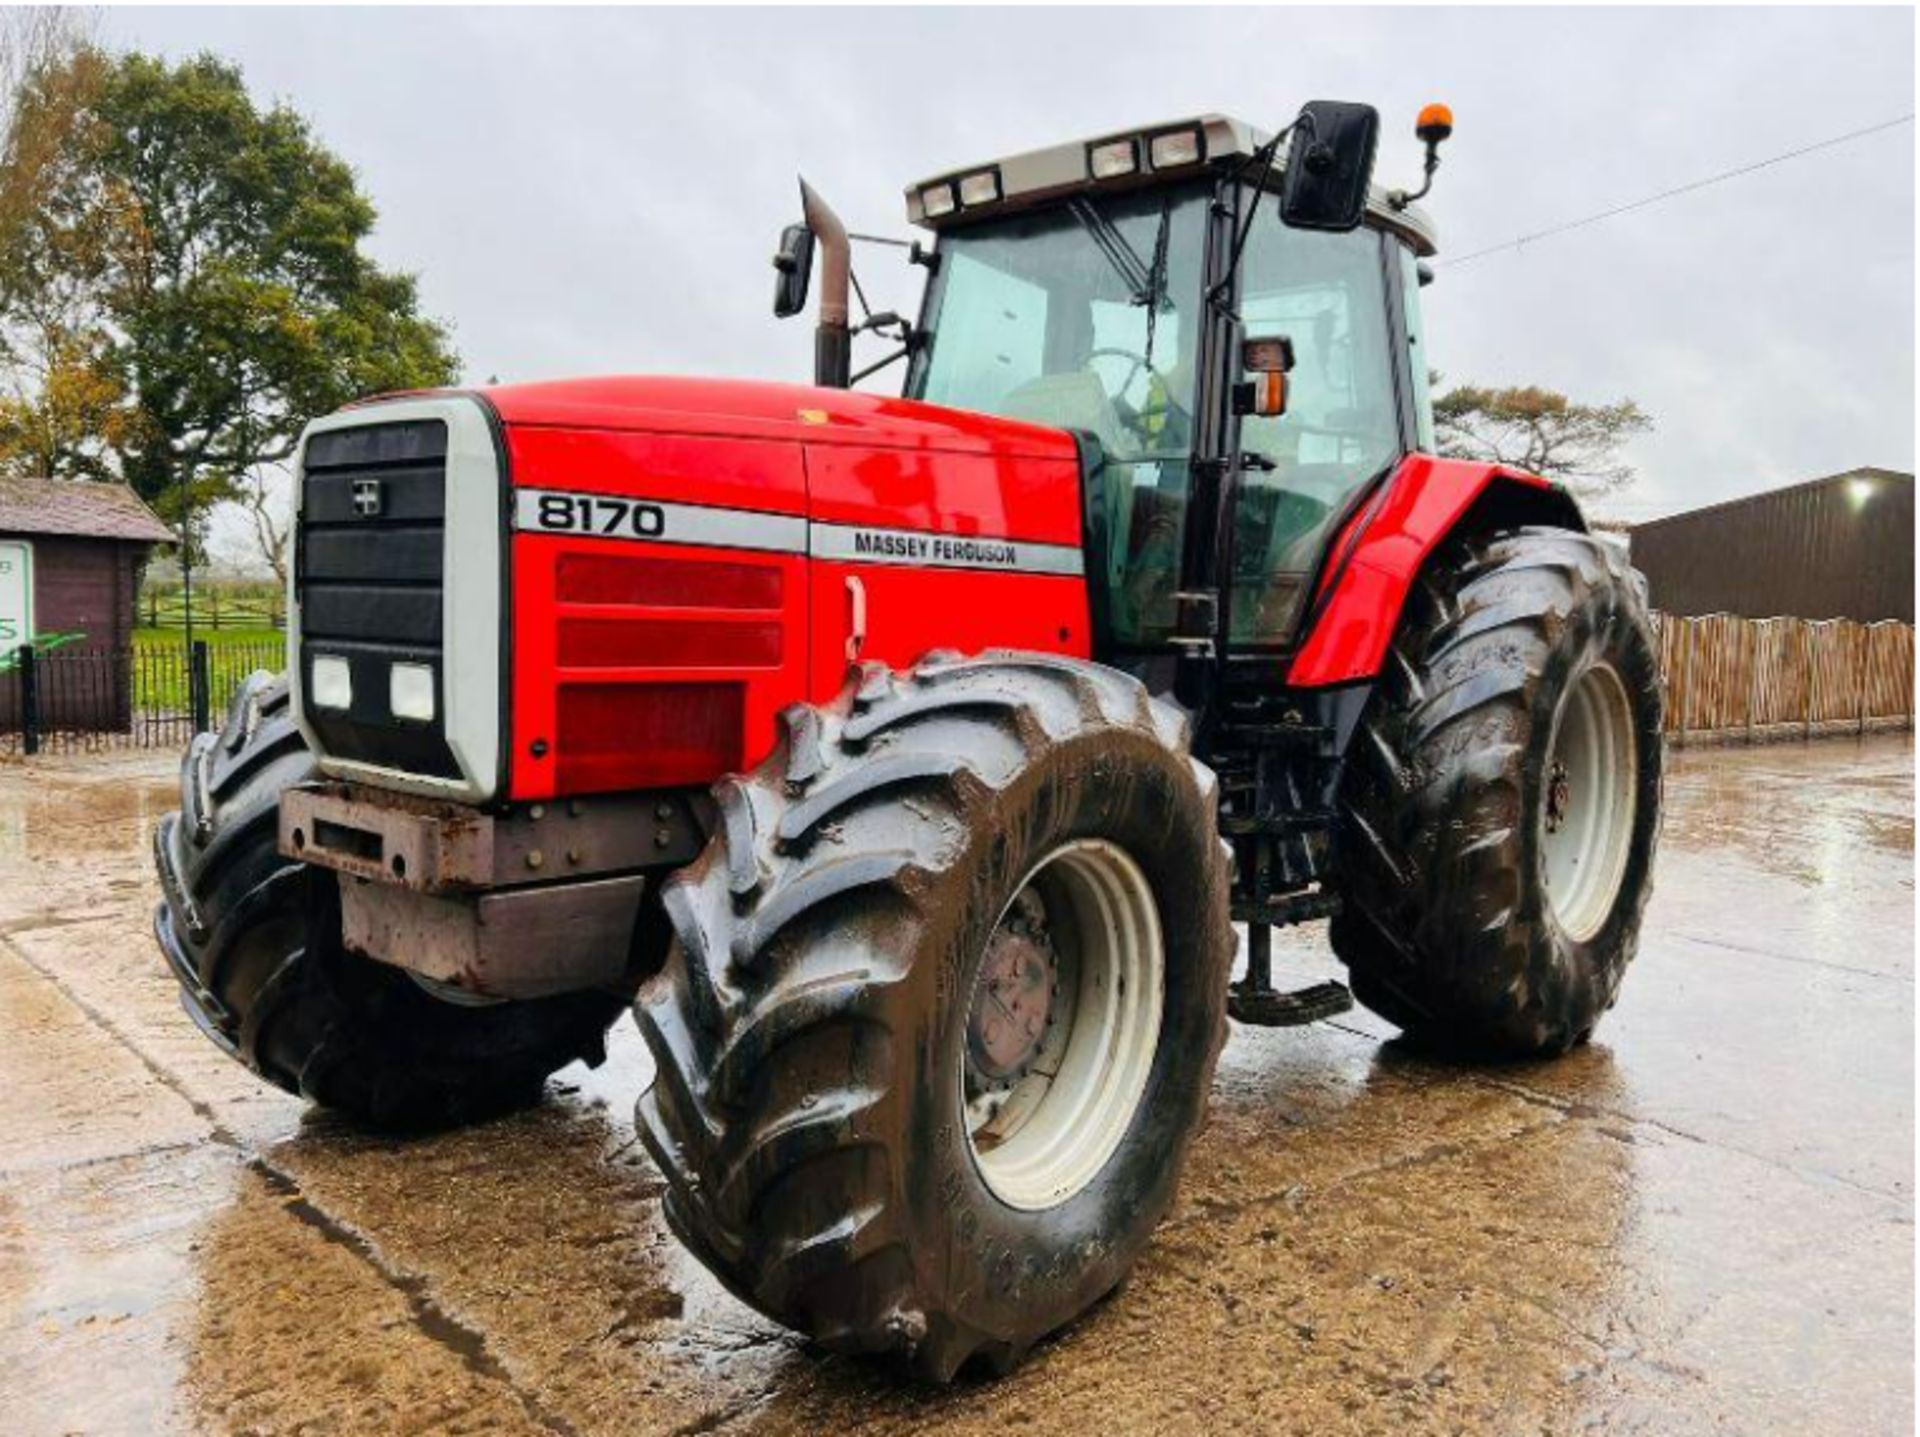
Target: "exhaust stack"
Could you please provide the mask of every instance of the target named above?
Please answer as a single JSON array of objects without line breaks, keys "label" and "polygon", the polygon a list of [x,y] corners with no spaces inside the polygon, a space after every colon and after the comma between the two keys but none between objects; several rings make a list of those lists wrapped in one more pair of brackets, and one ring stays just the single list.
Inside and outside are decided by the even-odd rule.
[{"label": "exhaust stack", "polygon": [[816,330],[815,383],[821,387],[849,388],[851,368],[851,337],[849,327],[850,244],[844,225],[832,209],[802,177],[800,183],[804,221],[822,249],[821,292]]}]

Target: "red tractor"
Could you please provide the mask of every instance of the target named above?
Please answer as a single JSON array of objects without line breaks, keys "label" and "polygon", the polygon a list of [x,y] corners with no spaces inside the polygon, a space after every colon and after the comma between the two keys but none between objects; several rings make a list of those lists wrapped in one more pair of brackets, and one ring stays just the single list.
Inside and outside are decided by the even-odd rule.
[{"label": "red tractor", "polygon": [[[256,676],[184,760],[182,810],[158,830],[159,942],[202,1029],[268,1081],[369,1122],[415,1128],[478,1118],[536,1100],[554,1070],[601,1057],[608,1027],[631,1005],[657,1069],[637,1115],[676,1232],[741,1299],[837,1350],[890,1353],[937,1381],[974,1358],[997,1371],[1116,1286],[1169,1205],[1231,1016],[1260,1025],[1312,1021],[1350,1005],[1342,985],[1275,991],[1271,929],[1325,917],[1358,999],[1421,1041],[1484,1054],[1555,1055],[1585,1041],[1618,992],[1648,892],[1660,797],[1659,693],[1643,585],[1559,488],[1521,472],[1434,457],[1419,299],[1434,235],[1409,195],[1370,185],[1378,117],[1365,106],[1312,103],[1275,138],[1214,115],[1026,153],[915,184],[907,212],[934,235],[921,315],[849,317],[849,236],[816,194],[781,242],[776,311],[797,312],[821,261],[815,386],[629,377],[387,396],[314,421],[301,444],[286,678]],[[862,331],[896,338],[904,397],[852,390],[850,341]],[[1437,106],[1421,115],[1429,184],[1449,119]]]}]

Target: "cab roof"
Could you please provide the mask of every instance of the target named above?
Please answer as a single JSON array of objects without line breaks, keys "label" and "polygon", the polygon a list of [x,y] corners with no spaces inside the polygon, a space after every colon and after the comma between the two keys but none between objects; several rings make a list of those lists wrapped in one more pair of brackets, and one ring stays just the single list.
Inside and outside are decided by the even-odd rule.
[{"label": "cab roof", "polygon": [[[906,188],[908,222],[938,231],[1004,213],[1075,191],[1104,191],[1139,187],[1234,165],[1250,157],[1272,138],[1270,133],[1231,116],[1208,114],[1115,131],[935,174]],[[1417,206],[1395,209],[1385,188],[1374,184],[1369,190],[1368,220],[1406,239],[1421,258],[1437,251],[1437,232],[1429,217]],[[1150,166],[1151,141],[1185,132],[1200,135],[1200,159],[1157,170]],[[1100,146],[1132,139],[1137,162],[1135,170],[1106,180],[1092,177],[1091,153]],[[997,197],[972,204],[957,202],[961,180],[990,174],[997,177]],[[943,185],[953,186],[956,204],[948,214],[928,214],[923,197]],[[1275,172],[1284,168],[1284,151],[1272,165]]]}]

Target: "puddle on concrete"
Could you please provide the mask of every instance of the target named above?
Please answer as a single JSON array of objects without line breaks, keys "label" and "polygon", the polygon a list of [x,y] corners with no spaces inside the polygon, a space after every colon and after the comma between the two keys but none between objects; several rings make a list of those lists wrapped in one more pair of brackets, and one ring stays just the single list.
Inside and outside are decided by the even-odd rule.
[{"label": "puddle on concrete", "polygon": [[[150,949],[143,902],[115,902],[116,885],[146,884],[146,828],[171,799],[168,775],[0,777],[0,845],[33,876],[0,919],[0,1117],[0,1377],[11,1431],[861,1432],[1154,1431],[1903,1431],[1912,1428],[1912,745],[1883,738],[1808,749],[1686,753],[1674,765],[1659,881],[1640,958],[1596,1043],[1555,1064],[1458,1067],[1409,1048],[1364,1012],[1308,1030],[1235,1032],[1177,1206],[1128,1284],[1009,1379],[930,1392],[862,1362],[820,1356],[735,1302],[671,1240],[630,1110],[651,1069],[629,1019],[618,1025],[601,1070],[567,1069],[543,1109],[463,1132],[397,1142],[267,1094],[190,1030]],[[1339,974],[1316,928],[1287,935],[1276,960],[1291,982]]]}]

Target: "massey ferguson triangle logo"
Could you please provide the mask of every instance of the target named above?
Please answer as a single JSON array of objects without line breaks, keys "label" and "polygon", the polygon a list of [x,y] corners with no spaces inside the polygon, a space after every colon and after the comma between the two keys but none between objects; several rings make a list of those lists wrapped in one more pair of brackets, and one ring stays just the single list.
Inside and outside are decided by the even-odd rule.
[{"label": "massey ferguson triangle logo", "polygon": [[383,505],[383,494],[381,481],[374,479],[355,480],[352,487],[352,507],[356,516],[367,518],[376,517],[381,513]]}]

